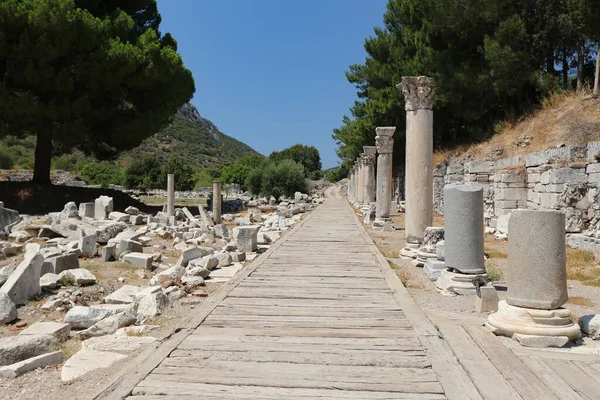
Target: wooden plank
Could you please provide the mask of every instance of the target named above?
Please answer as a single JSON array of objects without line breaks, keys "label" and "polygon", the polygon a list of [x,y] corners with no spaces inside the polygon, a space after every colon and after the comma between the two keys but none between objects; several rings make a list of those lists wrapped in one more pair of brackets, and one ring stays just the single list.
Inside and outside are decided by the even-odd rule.
[{"label": "wooden plank", "polygon": [[247,362],[271,362],[297,364],[332,365],[347,366],[368,366],[398,368],[431,368],[431,363],[428,356],[423,351],[399,352],[369,351],[346,351],[342,350],[325,352],[325,351],[313,352],[307,351],[300,345],[296,351],[272,351],[258,348],[244,351],[233,351],[227,348],[223,348],[216,350],[176,350],[170,354],[170,358],[178,358],[189,364],[201,365],[205,360],[214,361]]},{"label": "wooden plank", "polygon": [[[249,306],[243,305],[227,306],[219,305],[212,314],[227,315],[247,315],[276,316],[280,315],[293,316],[310,316],[315,314],[314,309],[302,307],[283,307],[275,306],[271,307],[261,306]],[[350,308],[341,307],[337,308],[324,308],[319,311],[320,316],[336,317],[369,318],[375,315],[386,318],[399,319],[405,319],[404,313],[398,309],[372,308],[366,311],[365,308]]]},{"label": "wooden plank", "polygon": [[559,350],[545,349],[536,349],[520,347],[516,347],[511,350],[518,356],[523,357],[550,358],[560,360],[568,360],[588,362],[600,362],[600,355],[596,354],[591,354],[568,352]]},{"label": "wooden plank", "polygon": [[600,382],[595,381],[586,374],[581,371],[572,361],[560,360],[546,358],[541,360],[558,375],[574,390],[583,397],[587,399],[594,400],[600,399]]},{"label": "wooden plank", "polygon": [[465,326],[464,328],[471,338],[487,356],[506,380],[524,399],[555,400],[560,399],[531,371],[527,367],[518,357],[502,344],[496,336],[488,330],[482,327]]},{"label": "wooden plank", "polygon": [[143,379],[195,329],[199,326],[221,301],[245,278],[255,270],[282,245],[294,235],[314,214],[311,215],[297,223],[293,228],[269,249],[254,260],[203,302],[194,310],[194,316],[188,321],[188,325],[182,329],[178,327],[164,337],[155,345],[148,346],[143,352],[129,362],[121,372],[112,378],[110,383],[98,392],[93,399],[112,400],[123,399],[128,396],[137,384]]},{"label": "wooden plank", "polygon": [[384,338],[415,337],[414,330],[409,328],[403,329],[399,328],[389,329],[363,329],[343,328],[287,327],[254,327],[248,328],[247,326],[241,327],[222,327],[206,326],[203,324],[193,333],[196,334],[210,330],[211,334],[217,334],[221,331],[223,335],[238,334],[246,334],[252,336],[294,336],[325,337],[352,338]]},{"label": "wooden plank", "polygon": [[134,396],[127,398],[134,400],[168,400],[177,398],[194,399],[202,400],[207,399],[226,399],[249,400],[318,399],[339,400],[343,399],[364,400],[401,400],[405,399],[420,400],[440,400],[446,398],[440,394],[428,394],[366,391],[343,391],[333,388],[322,389],[306,388],[286,388],[236,385],[219,385],[196,382],[187,384],[185,386],[175,385],[170,381],[163,381],[153,378],[142,381],[134,391]]},{"label": "wooden plank", "polygon": [[264,298],[242,298],[228,297],[220,304],[227,305],[271,305],[275,304],[279,307],[294,307],[325,308],[362,308],[369,309],[385,307],[386,308],[398,308],[398,306],[391,296],[387,298],[374,300],[356,299],[278,299],[276,303],[272,299]]},{"label": "wooden plank", "polygon": [[467,333],[460,327],[449,327],[440,329],[441,333],[455,355],[458,361],[462,366],[483,398],[488,399],[506,400],[511,399],[522,399],[515,390],[510,386],[483,352],[478,347]]},{"label": "wooden plank", "polygon": [[557,374],[538,358],[529,356],[520,358],[534,374],[535,373],[548,387],[551,390],[563,400],[583,400],[585,399],[581,396],[564,381],[561,376]]}]

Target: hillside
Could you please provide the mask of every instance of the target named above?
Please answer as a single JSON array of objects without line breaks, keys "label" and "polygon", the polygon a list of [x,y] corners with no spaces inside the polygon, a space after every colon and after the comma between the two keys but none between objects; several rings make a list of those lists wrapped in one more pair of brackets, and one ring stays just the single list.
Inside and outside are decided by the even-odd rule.
[{"label": "hillside", "polygon": [[529,115],[524,116],[517,120],[507,120],[495,127],[496,133],[486,141],[465,145],[452,149],[439,150],[434,153],[434,165],[451,159],[460,160],[472,159],[479,160],[495,160],[548,149],[563,145],[581,145],[591,141],[600,141],[600,98],[592,98],[590,92],[584,91],[578,93],[572,91],[555,94],[544,100],[539,108]]},{"label": "hillside", "polygon": [[[192,104],[188,103],[180,107],[171,124],[167,127],[153,136],[147,139],[134,149],[123,153],[119,156],[118,163],[124,166],[128,165],[132,159],[136,159],[142,156],[152,156],[162,160],[167,160],[172,156],[182,157],[189,165],[196,167],[218,167],[224,163],[237,160],[246,154],[259,154],[247,145],[223,133],[210,121],[202,117]],[[0,141],[0,169],[7,168],[13,168],[32,169],[35,146],[35,137],[31,136],[24,139],[16,139],[10,136]],[[79,170],[84,165],[95,160],[75,151],[75,154],[53,158],[53,169]]]}]

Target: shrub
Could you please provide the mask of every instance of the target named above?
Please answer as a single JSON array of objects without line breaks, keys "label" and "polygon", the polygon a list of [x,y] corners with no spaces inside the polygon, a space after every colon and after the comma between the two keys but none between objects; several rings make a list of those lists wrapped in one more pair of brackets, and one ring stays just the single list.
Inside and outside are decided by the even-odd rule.
[{"label": "shrub", "polygon": [[14,161],[10,154],[6,151],[0,150],[0,169],[12,169],[14,165]]},{"label": "shrub", "polygon": [[308,192],[308,183],[305,176],[304,168],[299,164],[289,159],[285,159],[278,163],[272,161],[268,161],[250,171],[246,179],[245,184],[248,190],[252,193],[258,195],[271,196],[278,198],[283,195],[288,196],[292,196],[297,191],[304,192]]},{"label": "shrub", "polygon": [[[155,157],[144,157],[133,162],[127,169],[125,173],[125,187],[132,189],[155,189],[160,188],[162,174],[163,174],[160,162]],[[165,186],[166,188],[166,177],[164,177]]]},{"label": "shrub", "polygon": [[107,163],[92,162],[85,165],[82,169],[79,175],[82,180],[89,184],[101,185],[105,187],[111,184],[120,185],[124,184],[124,173],[122,167]]}]

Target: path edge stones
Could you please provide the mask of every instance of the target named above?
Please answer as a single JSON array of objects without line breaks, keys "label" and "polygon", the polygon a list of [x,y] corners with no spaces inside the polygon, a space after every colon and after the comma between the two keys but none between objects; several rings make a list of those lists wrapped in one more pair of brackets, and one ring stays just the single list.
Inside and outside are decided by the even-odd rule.
[{"label": "path edge stones", "polygon": [[447,398],[451,400],[481,400],[482,398],[478,391],[449,346],[444,340],[441,334],[426,314],[414,301],[394,271],[389,265],[386,259],[377,247],[351,206],[345,201],[346,206],[350,209],[355,222],[358,227],[362,237],[380,268],[382,274],[391,291],[396,302],[403,311],[406,317],[413,327],[419,341],[431,360],[433,370],[438,378]]},{"label": "path edge stones", "polygon": [[313,210],[283,235],[265,252],[261,254],[247,266],[243,268],[230,280],[222,286],[204,301],[197,306],[193,312],[194,316],[185,326],[176,328],[161,338],[154,344],[149,346],[136,357],[130,360],[118,375],[112,378],[109,384],[104,386],[92,399],[97,400],[122,400],[130,396],[134,388],[144,379],[186,338],[194,332],[211,313],[244,279],[250,275],[281,246],[286,242],[311,218],[322,203]]}]

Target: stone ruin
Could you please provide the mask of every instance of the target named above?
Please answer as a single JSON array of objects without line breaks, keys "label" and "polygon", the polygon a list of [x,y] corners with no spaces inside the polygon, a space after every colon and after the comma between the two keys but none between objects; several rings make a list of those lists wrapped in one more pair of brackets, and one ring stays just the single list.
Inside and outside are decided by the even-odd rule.
[{"label": "stone ruin", "polygon": [[[243,216],[227,213],[222,215],[223,223],[215,223],[213,213],[199,206],[197,214],[186,208],[175,208],[171,195],[164,209],[154,215],[144,214],[134,207],[127,207],[124,212],[115,211],[112,197],[101,196],[93,202],[79,204],[67,203],[62,211],[40,216],[25,216],[0,205],[0,262],[7,265],[0,268],[0,324],[14,323],[21,311],[16,307],[26,305],[33,298],[42,298],[41,311],[65,313],[61,322],[36,322],[15,336],[0,338],[0,377],[14,377],[34,369],[63,362],[64,354],[59,350],[61,342],[71,337],[82,339],[82,349],[62,365],[61,377],[65,381],[72,380],[99,366],[106,366],[127,356],[114,349],[142,346],[155,341],[153,337],[139,335],[156,327],[147,323],[154,317],[168,312],[171,304],[182,299],[206,296],[206,292],[199,289],[207,283],[227,280],[242,267],[242,263],[252,260],[302,217],[303,213],[311,210],[325,199],[322,192],[311,195],[296,192],[295,199],[284,199],[277,204],[274,199],[261,198],[247,201],[248,212]],[[79,264],[81,259],[94,260],[107,267],[114,262],[128,263],[141,279],[147,279],[147,284],[139,286],[125,284],[112,293],[106,292],[94,274]],[[96,285],[103,298],[99,301],[84,300],[82,287]],[[173,263],[166,263],[159,250],[177,251],[180,257]],[[165,240],[171,241],[171,247],[165,246]],[[170,217],[169,206],[174,206]],[[98,361],[91,365],[89,359]]]}]

